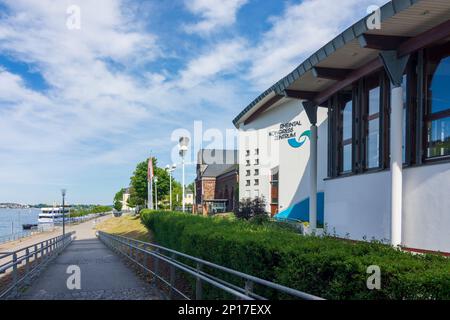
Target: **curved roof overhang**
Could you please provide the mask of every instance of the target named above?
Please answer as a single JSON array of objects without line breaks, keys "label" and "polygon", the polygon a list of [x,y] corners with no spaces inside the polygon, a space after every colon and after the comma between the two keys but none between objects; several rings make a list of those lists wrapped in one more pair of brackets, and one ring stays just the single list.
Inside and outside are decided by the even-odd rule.
[{"label": "curved roof overhang", "polygon": [[450,0],[392,0],[380,8],[381,28],[372,30],[367,27],[367,20],[371,18],[370,14],[347,29],[312,55],[289,74],[265,91],[253,101],[232,121],[237,128],[241,123],[246,124],[252,121],[261,113],[279,103],[285,97],[312,101],[317,105],[323,104],[333,94],[365,75],[383,67],[383,63],[379,52],[386,50],[396,50],[399,55],[411,53],[424,46],[427,41],[439,40],[450,35]]}]

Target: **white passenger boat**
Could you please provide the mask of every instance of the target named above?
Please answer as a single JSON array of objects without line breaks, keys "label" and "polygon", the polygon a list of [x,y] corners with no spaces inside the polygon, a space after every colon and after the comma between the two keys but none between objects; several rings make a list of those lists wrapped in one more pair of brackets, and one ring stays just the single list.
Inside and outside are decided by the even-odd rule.
[{"label": "white passenger boat", "polygon": [[41,224],[52,223],[57,223],[62,222],[63,217],[63,213],[65,213],[67,218],[70,211],[70,207],[64,207],[64,211],[62,207],[50,207],[48,208],[42,208],[38,218],[38,222]]}]

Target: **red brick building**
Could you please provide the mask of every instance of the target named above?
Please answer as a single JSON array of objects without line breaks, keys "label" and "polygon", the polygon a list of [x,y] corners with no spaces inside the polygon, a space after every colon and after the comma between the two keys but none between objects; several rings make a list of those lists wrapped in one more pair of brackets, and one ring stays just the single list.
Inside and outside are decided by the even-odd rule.
[{"label": "red brick building", "polygon": [[207,149],[199,151],[197,165],[197,177],[195,182],[196,186],[196,211],[205,215],[217,213],[234,211],[238,200],[237,194],[238,186],[238,175],[239,171],[237,150],[216,150]]}]

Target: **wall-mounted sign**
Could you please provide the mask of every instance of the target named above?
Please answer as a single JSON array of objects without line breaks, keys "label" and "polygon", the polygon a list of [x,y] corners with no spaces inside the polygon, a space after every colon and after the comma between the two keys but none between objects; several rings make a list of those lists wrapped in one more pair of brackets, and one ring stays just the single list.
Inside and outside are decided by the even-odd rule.
[{"label": "wall-mounted sign", "polygon": [[298,148],[302,146],[306,141],[308,139],[310,139],[311,135],[311,131],[309,130],[307,130],[303,132],[298,139],[298,141],[295,137],[288,140],[289,145],[294,148]]},{"label": "wall-mounted sign", "polygon": [[295,138],[296,136],[295,128],[301,125],[301,121],[291,121],[293,122],[289,122],[280,124],[280,126],[278,130],[270,131],[269,134],[270,137],[274,137],[275,140],[281,140]]}]

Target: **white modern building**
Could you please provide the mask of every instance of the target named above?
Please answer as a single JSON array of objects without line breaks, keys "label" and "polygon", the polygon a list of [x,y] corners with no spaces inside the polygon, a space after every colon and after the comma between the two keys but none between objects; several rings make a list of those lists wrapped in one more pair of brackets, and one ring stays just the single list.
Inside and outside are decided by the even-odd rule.
[{"label": "white modern building", "polygon": [[357,240],[372,239],[383,240],[410,250],[450,252],[450,0],[400,0],[387,3],[379,11],[357,22],[320,49],[288,75],[264,92],[246,107],[233,121],[239,132],[240,163],[239,182],[239,198],[263,196],[267,199],[267,210],[279,218],[309,221],[313,228],[325,225],[329,233]]}]

